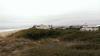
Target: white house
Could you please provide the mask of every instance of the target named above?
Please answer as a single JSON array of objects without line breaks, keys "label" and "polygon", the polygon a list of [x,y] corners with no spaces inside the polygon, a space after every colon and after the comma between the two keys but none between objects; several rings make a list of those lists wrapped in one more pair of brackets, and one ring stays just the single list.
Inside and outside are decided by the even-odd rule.
[{"label": "white house", "polygon": [[83,25],[81,29],[79,30],[84,31],[95,31],[99,30],[99,27],[95,25]]},{"label": "white house", "polygon": [[53,26],[49,25],[45,25],[41,24],[42,25],[38,25],[32,26],[38,29],[49,29]]}]

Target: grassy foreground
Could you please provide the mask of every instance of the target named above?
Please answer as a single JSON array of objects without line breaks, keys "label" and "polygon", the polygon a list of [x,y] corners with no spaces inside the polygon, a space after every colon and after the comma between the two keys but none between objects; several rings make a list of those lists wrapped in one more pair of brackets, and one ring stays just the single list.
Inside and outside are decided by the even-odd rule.
[{"label": "grassy foreground", "polygon": [[90,32],[92,31],[81,31],[74,29],[69,29],[65,30],[59,29],[53,29],[49,30],[39,29],[30,28],[30,29],[20,31],[15,33],[11,35],[6,38],[1,38],[0,41],[0,56],[100,56],[100,31]]}]

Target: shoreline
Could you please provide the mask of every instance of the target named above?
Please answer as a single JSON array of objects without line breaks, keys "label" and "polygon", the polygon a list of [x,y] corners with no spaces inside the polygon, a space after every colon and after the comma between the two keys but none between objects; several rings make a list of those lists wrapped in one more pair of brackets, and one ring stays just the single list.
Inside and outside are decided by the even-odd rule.
[{"label": "shoreline", "polygon": [[29,28],[18,28],[16,29],[12,29],[0,30],[0,37],[7,37],[7,36],[12,34],[16,32],[22,30],[27,29]]},{"label": "shoreline", "polygon": [[17,31],[25,29],[29,29],[27,28],[18,28],[14,29],[6,29],[0,30],[0,32],[4,32],[13,31]]}]

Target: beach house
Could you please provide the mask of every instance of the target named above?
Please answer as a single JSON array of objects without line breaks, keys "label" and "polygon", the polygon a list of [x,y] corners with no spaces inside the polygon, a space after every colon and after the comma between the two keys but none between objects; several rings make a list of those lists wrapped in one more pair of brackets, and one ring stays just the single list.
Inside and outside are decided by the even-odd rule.
[{"label": "beach house", "polygon": [[52,28],[52,25],[46,25],[40,24],[42,25],[34,25],[33,28],[40,29],[48,29]]},{"label": "beach house", "polygon": [[95,31],[99,30],[99,27],[95,25],[83,25],[81,29],[79,30],[84,31]]}]

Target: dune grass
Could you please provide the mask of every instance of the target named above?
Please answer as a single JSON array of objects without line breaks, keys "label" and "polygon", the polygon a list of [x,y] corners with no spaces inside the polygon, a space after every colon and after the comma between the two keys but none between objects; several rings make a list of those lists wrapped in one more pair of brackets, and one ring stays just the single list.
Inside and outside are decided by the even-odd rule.
[{"label": "dune grass", "polygon": [[81,31],[74,29],[48,29],[50,30],[44,29],[39,29],[29,28],[31,29],[22,30],[15,33],[6,38],[1,40],[0,43],[0,56],[100,56],[100,31]]}]

